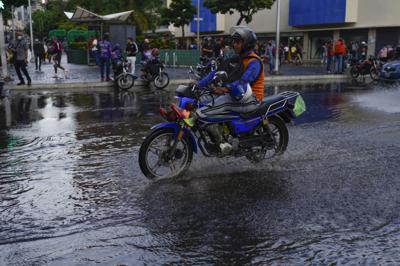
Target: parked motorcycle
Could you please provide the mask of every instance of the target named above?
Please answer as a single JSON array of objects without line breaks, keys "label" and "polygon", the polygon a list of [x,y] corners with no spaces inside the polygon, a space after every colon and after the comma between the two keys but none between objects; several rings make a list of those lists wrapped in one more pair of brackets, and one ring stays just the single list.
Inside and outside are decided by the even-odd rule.
[{"label": "parked motorcycle", "polygon": [[113,65],[114,76],[114,80],[116,85],[119,89],[127,90],[134,86],[134,82],[138,78],[132,74],[131,73],[131,62],[128,60],[121,58],[120,58],[116,60],[115,61]]},{"label": "parked motorcycle", "polygon": [[201,79],[208,75],[211,71],[213,71],[217,70],[219,64],[223,59],[223,57],[212,58],[204,57],[200,57],[200,63],[196,66],[196,70],[195,75],[196,73],[196,79]]},{"label": "parked motorcycle", "polygon": [[359,77],[360,75],[364,77],[367,75],[370,75],[371,79],[375,81],[380,79],[379,78],[379,73],[381,64],[380,63],[378,59],[372,56],[370,56],[367,60],[363,61],[353,61],[351,65],[350,73],[351,77],[355,79]]},{"label": "parked motorcycle", "polygon": [[143,75],[142,73],[141,77],[145,82],[149,84],[153,82],[155,87],[158,89],[163,89],[168,86],[170,80],[169,77],[168,73],[165,72],[165,67],[164,63],[156,59],[154,61],[154,59],[150,61],[146,63],[145,63],[142,69]]},{"label": "parked motorcycle", "polygon": [[[201,117],[197,115],[195,110],[207,104],[201,99],[215,97],[213,93],[215,87],[218,87],[225,72],[217,72],[211,86],[205,89],[201,89],[194,85],[185,86],[181,85],[177,88],[176,93],[179,100],[178,105],[172,103],[169,111],[160,107],[160,114],[167,122],[155,125],[140,147],[139,156],[139,165],[144,175],[150,179],[156,180],[164,178],[172,178],[183,174],[189,167],[193,158],[193,153],[198,153],[198,147],[205,157],[245,157],[252,162],[257,163],[269,158],[283,153],[287,148],[289,137],[285,123],[289,123],[294,116],[298,116],[305,111],[305,105],[299,93],[290,91],[268,97],[252,112],[239,114],[233,112],[221,115]],[[222,149],[219,140],[224,140],[224,145]]]}]

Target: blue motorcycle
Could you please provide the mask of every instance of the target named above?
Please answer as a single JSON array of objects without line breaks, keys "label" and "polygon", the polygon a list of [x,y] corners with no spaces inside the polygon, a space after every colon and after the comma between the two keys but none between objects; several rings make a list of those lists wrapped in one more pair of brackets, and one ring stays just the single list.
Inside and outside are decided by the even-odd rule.
[{"label": "blue motorcycle", "polygon": [[[207,104],[203,99],[213,99],[213,87],[200,89],[195,85],[179,85],[176,91],[178,104],[171,104],[169,112],[160,107],[160,114],[167,122],[158,124],[152,127],[152,131],[145,139],[140,148],[139,155],[139,165],[144,175],[150,179],[156,180],[166,178],[172,178],[182,175],[189,167],[193,158],[193,153],[201,152],[205,157],[245,157],[253,163],[258,163],[267,158],[282,154],[286,150],[289,138],[288,131],[285,123],[289,123],[293,117],[298,116],[305,111],[305,105],[300,93],[289,91],[265,98],[263,102],[259,103],[256,109],[248,113],[231,113],[209,116],[199,116],[196,110]],[[217,73],[214,84],[220,84],[223,73]]]}]

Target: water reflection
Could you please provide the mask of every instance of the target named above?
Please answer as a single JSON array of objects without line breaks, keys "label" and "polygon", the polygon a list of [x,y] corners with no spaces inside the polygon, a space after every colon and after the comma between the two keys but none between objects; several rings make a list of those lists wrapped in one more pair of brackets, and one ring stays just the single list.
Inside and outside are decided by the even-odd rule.
[{"label": "water reflection", "polygon": [[[198,177],[194,180],[184,180],[176,182],[167,181],[152,184],[143,192],[143,200],[139,201],[139,205],[143,207],[144,225],[156,238],[155,242],[162,248],[151,250],[155,253],[167,251],[174,253],[178,253],[185,257],[189,264],[214,264],[225,265],[238,264],[242,265],[250,264],[257,253],[254,247],[268,239],[271,216],[266,218],[266,209],[273,208],[287,200],[288,195],[287,186],[287,176],[282,173],[271,171],[254,171],[248,172],[243,171],[234,173],[212,175],[212,177]],[[259,224],[261,218],[264,222]]]}]

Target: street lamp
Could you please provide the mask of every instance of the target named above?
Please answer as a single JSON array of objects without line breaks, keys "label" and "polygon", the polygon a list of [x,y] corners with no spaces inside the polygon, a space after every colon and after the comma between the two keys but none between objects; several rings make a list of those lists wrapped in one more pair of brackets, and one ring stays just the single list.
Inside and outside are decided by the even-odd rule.
[{"label": "street lamp", "polygon": [[279,56],[280,38],[280,0],[277,0],[277,4],[276,23],[276,35],[275,60],[275,67],[274,71],[276,75],[277,74],[279,73]]}]

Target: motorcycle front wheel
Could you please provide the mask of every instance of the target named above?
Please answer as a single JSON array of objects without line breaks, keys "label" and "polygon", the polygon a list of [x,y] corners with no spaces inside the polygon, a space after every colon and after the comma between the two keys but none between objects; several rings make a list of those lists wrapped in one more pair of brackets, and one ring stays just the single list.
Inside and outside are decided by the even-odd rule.
[{"label": "motorcycle front wheel", "polygon": [[152,132],[144,141],[140,147],[139,156],[139,165],[141,170],[146,177],[152,180],[156,180],[177,177],[185,172],[190,165],[193,157],[193,148],[188,138],[182,138],[182,140],[177,143],[176,148],[173,154],[171,154],[171,148],[173,147],[175,134],[173,130],[168,128],[163,128]]},{"label": "motorcycle front wheel", "polygon": [[370,75],[372,80],[375,81],[379,80],[379,74],[378,70],[374,67],[373,66],[370,70]]},{"label": "motorcycle front wheel", "polygon": [[353,66],[350,70],[350,74],[353,79],[357,79],[360,73],[359,72],[356,66]]},{"label": "motorcycle front wheel", "polygon": [[163,89],[168,86],[170,80],[168,74],[164,72],[159,73],[154,79],[154,86],[158,89]]},{"label": "motorcycle front wheel", "polygon": [[116,82],[119,89],[127,90],[133,87],[136,77],[133,75],[128,73],[124,73],[117,77]]}]

